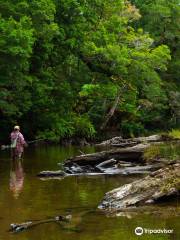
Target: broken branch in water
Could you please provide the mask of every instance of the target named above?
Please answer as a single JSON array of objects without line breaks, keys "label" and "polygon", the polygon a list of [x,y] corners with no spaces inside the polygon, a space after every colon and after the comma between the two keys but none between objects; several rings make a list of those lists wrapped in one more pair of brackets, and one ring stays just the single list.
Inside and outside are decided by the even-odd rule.
[{"label": "broken branch in water", "polygon": [[57,216],[53,218],[45,220],[41,220],[36,222],[29,221],[24,223],[17,224],[19,223],[14,223],[10,224],[10,227],[9,231],[13,233],[17,233],[31,228],[42,224],[53,222],[59,223],[60,222],[68,222],[70,221],[72,217],[71,215],[66,215],[68,216]]},{"label": "broken branch in water", "polygon": [[97,165],[96,164],[96,168],[100,169],[101,171],[102,169],[103,168],[110,166],[112,167],[112,166],[118,161],[114,159],[111,159],[104,161],[101,163]]},{"label": "broken branch in water", "polygon": [[82,155],[86,154],[80,150],[78,150]]}]

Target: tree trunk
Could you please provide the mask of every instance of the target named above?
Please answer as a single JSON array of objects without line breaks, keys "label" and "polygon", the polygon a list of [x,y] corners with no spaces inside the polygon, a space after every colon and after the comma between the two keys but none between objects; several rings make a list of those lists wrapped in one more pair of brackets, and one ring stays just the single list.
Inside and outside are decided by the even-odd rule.
[{"label": "tree trunk", "polygon": [[120,95],[120,90],[117,95],[113,105],[109,112],[108,113],[105,118],[105,120],[102,124],[100,128],[102,131],[104,129],[111,118],[113,116],[116,109],[118,105],[120,99],[121,93]]},{"label": "tree trunk", "polygon": [[85,154],[73,157],[66,160],[64,165],[67,166],[76,163],[79,165],[88,165],[86,164],[94,165],[113,158],[117,160],[130,161],[140,161],[142,158],[143,153],[145,148],[149,147],[150,144],[139,144],[135,146],[121,149],[123,148],[116,148],[111,150],[98,152],[96,153],[89,154]]},{"label": "tree trunk", "polygon": [[162,138],[164,137],[160,135],[150,135],[152,136],[145,137],[131,138],[127,139],[123,139],[121,136],[106,140],[98,144],[95,145],[99,146],[105,146],[122,147],[130,147],[138,144],[141,143],[161,142],[166,139]]}]

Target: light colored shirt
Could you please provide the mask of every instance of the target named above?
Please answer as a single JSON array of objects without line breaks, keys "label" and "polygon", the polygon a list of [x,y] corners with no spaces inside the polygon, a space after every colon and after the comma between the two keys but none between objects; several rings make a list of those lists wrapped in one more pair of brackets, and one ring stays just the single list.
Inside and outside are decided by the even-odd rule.
[{"label": "light colored shirt", "polygon": [[12,141],[13,141],[17,138],[16,150],[18,153],[22,153],[24,149],[24,146],[26,143],[24,139],[24,135],[23,137],[22,133],[15,131],[13,131],[10,136],[11,140]]}]

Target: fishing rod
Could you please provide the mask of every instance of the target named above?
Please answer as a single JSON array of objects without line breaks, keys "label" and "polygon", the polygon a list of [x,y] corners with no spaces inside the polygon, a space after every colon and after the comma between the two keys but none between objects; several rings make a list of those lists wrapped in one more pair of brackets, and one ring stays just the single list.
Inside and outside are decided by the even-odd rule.
[{"label": "fishing rod", "polygon": [[[10,145],[1,145],[1,150],[9,149],[13,147]],[[27,141],[27,144],[29,144],[41,141],[46,140],[44,139],[35,139],[37,140]]]}]

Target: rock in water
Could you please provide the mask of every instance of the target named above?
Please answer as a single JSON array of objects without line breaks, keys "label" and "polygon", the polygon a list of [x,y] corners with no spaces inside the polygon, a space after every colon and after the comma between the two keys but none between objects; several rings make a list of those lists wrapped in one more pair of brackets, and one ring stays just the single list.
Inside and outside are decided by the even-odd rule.
[{"label": "rock in water", "polygon": [[147,176],[144,178],[125,185],[119,188],[113,190],[107,193],[98,208],[111,212],[127,208],[129,207],[142,205],[151,203],[156,202],[160,200],[168,198],[172,196],[177,196],[180,190],[180,163],[176,163],[160,169]]},{"label": "rock in water", "polygon": [[64,177],[66,175],[64,171],[58,170],[60,171],[42,171],[38,174],[36,175],[39,177],[51,177],[60,176]]}]

